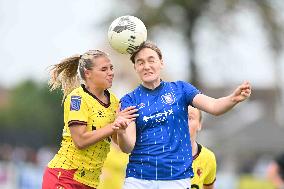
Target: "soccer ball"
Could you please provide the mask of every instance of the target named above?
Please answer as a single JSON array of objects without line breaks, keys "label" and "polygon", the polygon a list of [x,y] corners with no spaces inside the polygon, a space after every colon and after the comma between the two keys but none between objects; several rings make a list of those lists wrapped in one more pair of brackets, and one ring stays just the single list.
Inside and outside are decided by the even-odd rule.
[{"label": "soccer ball", "polygon": [[141,20],[136,17],[127,15],[128,16],[122,16],[118,18],[115,19],[111,24],[108,31],[108,40],[112,48],[116,50],[118,52],[124,54],[129,54],[133,53],[136,48],[147,39],[147,30],[144,24]]}]

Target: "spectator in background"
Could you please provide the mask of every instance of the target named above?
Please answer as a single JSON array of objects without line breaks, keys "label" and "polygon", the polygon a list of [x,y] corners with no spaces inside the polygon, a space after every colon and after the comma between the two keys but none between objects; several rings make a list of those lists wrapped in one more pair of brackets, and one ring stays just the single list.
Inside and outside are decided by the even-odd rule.
[{"label": "spectator in background", "polygon": [[269,165],[267,171],[267,175],[269,180],[273,183],[276,188],[277,189],[284,189],[284,153],[282,153],[282,154],[276,157]]}]

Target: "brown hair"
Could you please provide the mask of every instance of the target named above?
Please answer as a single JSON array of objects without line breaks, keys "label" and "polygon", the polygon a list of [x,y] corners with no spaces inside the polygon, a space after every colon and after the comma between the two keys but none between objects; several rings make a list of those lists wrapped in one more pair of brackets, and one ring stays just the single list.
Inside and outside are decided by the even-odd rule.
[{"label": "brown hair", "polygon": [[158,55],[160,60],[162,59],[162,55],[161,51],[157,46],[156,44],[150,41],[146,41],[144,42],[131,54],[130,59],[133,62],[131,63],[135,63],[135,58],[138,53],[143,49],[145,48],[149,48],[155,51]]},{"label": "brown hair", "polygon": [[93,61],[95,58],[105,56],[103,57],[108,57],[108,55],[102,51],[98,50],[90,50],[81,55],[78,55],[78,54],[62,60],[62,61],[57,64],[52,66],[50,70],[50,75],[51,77],[49,81],[50,91],[52,91],[56,89],[61,87],[62,90],[64,95],[63,94],[63,99],[73,90],[79,86],[80,84],[80,79],[78,73],[79,72],[81,79],[85,81],[85,70],[91,70],[94,65],[93,66]]}]

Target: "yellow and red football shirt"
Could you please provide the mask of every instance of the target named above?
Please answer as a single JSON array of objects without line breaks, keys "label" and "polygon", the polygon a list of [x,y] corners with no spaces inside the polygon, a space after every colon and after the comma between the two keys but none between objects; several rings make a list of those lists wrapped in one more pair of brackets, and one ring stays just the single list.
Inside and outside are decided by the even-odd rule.
[{"label": "yellow and red football shirt", "polygon": [[216,178],[216,170],[217,166],[216,159],[214,153],[207,148],[199,144],[198,145],[198,152],[193,158],[193,162],[192,166],[194,174],[194,176],[191,180],[191,188],[198,189],[202,189],[204,184],[205,185],[211,185],[215,182]]},{"label": "yellow and red football shirt", "polygon": [[83,84],[82,86],[72,91],[66,98],[64,102],[64,122],[63,137],[60,149],[53,159],[49,162],[48,167],[51,168],[62,168],[68,170],[75,169],[74,179],[79,182],[92,187],[97,187],[104,162],[110,149],[110,139],[105,139],[84,149],[78,149],[73,142],[71,136],[69,128],[70,126],[79,125],[85,125],[88,131],[99,129],[111,123],[115,120],[116,112],[120,101],[111,93],[105,90],[105,93],[109,99],[109,103],[105,104],[98,99],[98,98],[87,91]]}]

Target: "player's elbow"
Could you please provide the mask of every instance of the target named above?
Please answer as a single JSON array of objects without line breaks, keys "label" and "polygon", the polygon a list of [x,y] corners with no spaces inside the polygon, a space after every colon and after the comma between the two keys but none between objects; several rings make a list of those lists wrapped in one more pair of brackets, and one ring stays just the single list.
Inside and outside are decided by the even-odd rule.
[{"label": "player's elbow", "polygon": [[219,116],[224,114],[230,109],[220,109],[214,108],[216,109],[212,110],[211,114],[215,116]]},{"label": "player's elbow", "polygon": [[88,147],[88,145],[87,145],[82,142],[78,141],[74,141],[75,147],[80,150],[82,150]]},{"label": "player's elbow", "polygon": [[121,151],[127,154],[130,154],[131,153],[133,149],[128,148],[125,148],[121,149]]},{"label": "player's elbow", "polygon": [[211,114],[215,116],[219,116],[223,114],[223,112],[214,111],[213,110]]},{"label": "player's elbow", "polygon": [[207,113],[211,113],[210,114],[215,116],[219,116],[225,113],[227,111],[225,109],[221,109],[215,104],[211,106],[209,107],[211,108],[209,108]]},{"label": "player's elbow", "polygon": [[129,154],[133,151],[129,150],[121,149],[122,152],[128,154]]},{"label": "player's elbow", "polygon": [[131,145],[132,146],[128,145],[123,144],[125,145],[119,144],[119,147],[121,151],[128,154],[131,153],[134,147],[134,144],[133,146]]},{"label": "player's elbow", "polygon": [[223,114],[222,113],[218,111],[218,110],[214,108],[209,108],[211,109],[207,109],[206,112],[214,116],[218,116]]},{"label": "player's elbow", "polygon": [[86,148],[88,146],[82,145],[76,145],[76,147],[80,150],[82,150]]}]

